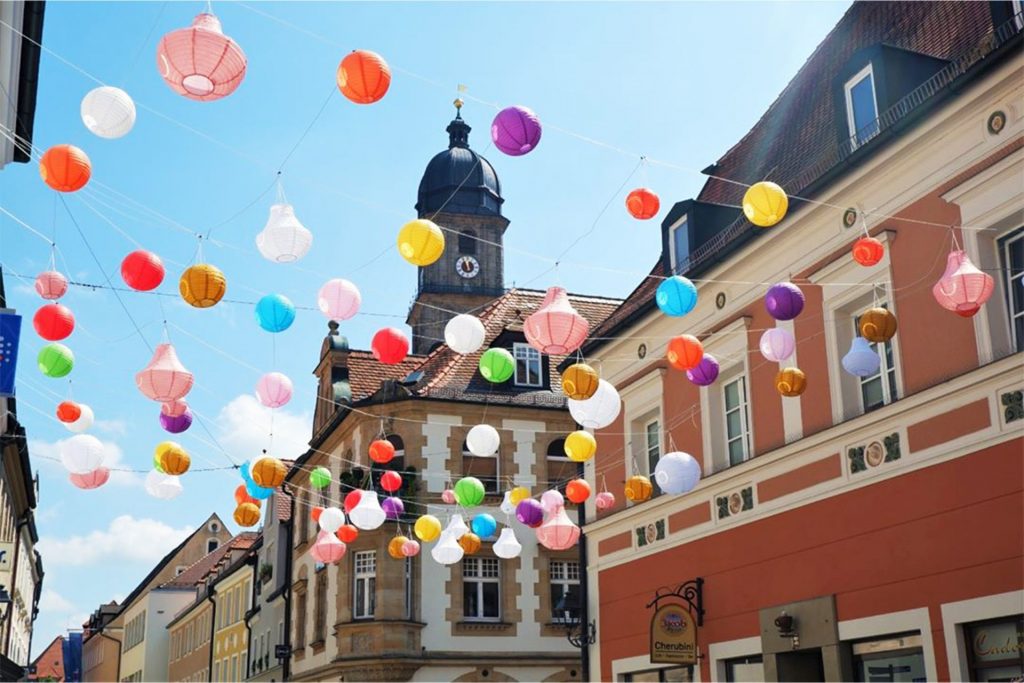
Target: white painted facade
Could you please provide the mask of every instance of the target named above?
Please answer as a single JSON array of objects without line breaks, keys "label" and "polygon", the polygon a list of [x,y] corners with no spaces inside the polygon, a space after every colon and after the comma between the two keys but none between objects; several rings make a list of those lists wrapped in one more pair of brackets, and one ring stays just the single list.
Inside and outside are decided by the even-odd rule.
[{"label": "white painted facade", "polygon": [[[178,589],[156,588],[146,594],[127,609],[122,617],[125,627],[120,634],[122,645],[121,664],[120,668],[122,680],[162,681],[168,679],[169,645],[169,633],[166,627],[176,614],[192,602],[195,596],[195,588],[182,588]],[[143,640],[128,647],[129,625],[144,613]]]}]

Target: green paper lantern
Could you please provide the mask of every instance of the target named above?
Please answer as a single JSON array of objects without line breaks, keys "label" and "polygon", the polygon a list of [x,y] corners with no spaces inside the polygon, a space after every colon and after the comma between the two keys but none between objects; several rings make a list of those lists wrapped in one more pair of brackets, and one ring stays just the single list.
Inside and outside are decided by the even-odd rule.
[{"label": "green paper lantern", "polygon": [[309,478],[311,486],[317,490],[326,488],[331,484],[332,476],[330,470],[324,466],[319,466],[312,471]]},{"label": "green paper lantern", "polygon": [[480,504],[483,500],[485,496],[485,489],[483,483],[478,479],[474,477],[464,477],[456,483],[454,491],[457,502],[464,507],[472,507]]},{"label": "green paper lantern", "polygon": [[44,346],[40,351],[37,358],[38,366],[41,372],[48,377],[55,378],[65,377],[72,371],[74,364],[74,355],[68,347],[59,343],[51,343]]},{"label": "green paper lantern", "polygon": [[493,383],[502,383],[511,378],[515,370],[515,361],[511,353],[503,348],[491,348],[482,354],[479,363],[479,369],[482,376],[487,380]]}]

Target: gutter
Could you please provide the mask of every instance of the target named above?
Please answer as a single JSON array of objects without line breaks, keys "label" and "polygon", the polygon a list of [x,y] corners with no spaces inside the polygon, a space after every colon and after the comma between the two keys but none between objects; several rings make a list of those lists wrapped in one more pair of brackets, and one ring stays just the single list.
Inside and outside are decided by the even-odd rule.
[{"label": "gutter", "polygon": [[[290,499],[290,513],[287,522],[280,522],[286,527],[286,539],[285,568],[281,592],[284,598],[285,613],[284,618],[284,643],[279,643],[286,646],[288,651],[287,657],[278,660],[283,668],[282,674],[282,680],[289,681],[291,674],[290,664],[291,660],[291,586],[293,567],[293,546],[295,511],[295,490],[289,490],[288,484],[282,484],[282,490],[288,494]],[[269,599],[273,599],[277,594],[276,590]]]},{"label": "gutter", "polygon": [[214,585],[212,584],[207,587],[207,594],[205,599],[211,604],[210,635],[208,649],[208,666],[207,668],[209,680],[213,681],[213,663],[215,639],[217,603],[213,598],[215,594]]},{"label": "gutter", "polygon": [[255,581],[257,571],[256,566],[258,563],[258,553],[252,552],[245,562],[253,566],[253,579],[251,582],[251,603],[252,607],[244,614],[244,621],[247,633],[246,667],[247,671],[243,672],[241,677],[244,679],[250,678],[249,673],[252,669],[252,634],[250,620],[254,615],[260,611],[257,604],[256,579]]}]

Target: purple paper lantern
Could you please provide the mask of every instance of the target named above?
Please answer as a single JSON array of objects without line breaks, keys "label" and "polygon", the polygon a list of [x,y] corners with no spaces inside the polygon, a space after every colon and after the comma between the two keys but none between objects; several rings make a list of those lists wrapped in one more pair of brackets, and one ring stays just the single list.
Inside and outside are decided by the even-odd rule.
[{"label": "purple paper lantern", "polygon": [[519,522],[532,528],[536,528],[543,523],[544,511],[542,504],[534,498],[528,498],[521,501],[516,508],[516,517]]},{"label": "purple paper lantern", "polygon": [[520,156],[532,151],[538,145],[542,132],[541,122],[533,111],[525,107],[517,105],[503,109],[497,114],[492,123],[491,132],[492,139],[496,147],[507,155]]},{"label": "purple paper lantern", "polygon": [[400,498],[392,496],[384,499],[381,504],[381,507],[385,513],[388,520],[398,520],[404,513],[404,503]]},{"label": "purple paper lantern", "polygon": [[162,428],[166,431],[173,434],[181,433],[189,429],[193,421],[193,416],[190,409],[186,404],[182,408],[183,401],[176,401],[163,404],[159,417],[159,421]]},{"label": "purple paper lantern", "polygon": [[686,371],[687,378],[693,383],[698,386],[710,386],[717,378],[720,371],[720,364],[712,355],[705,353],[700,362],[696,367],[690,370]]},{"label": "purple paper lantern", "polygon": [[768,291],[765,297],[765,305],[769,314],[777,320],[792,320],[802,312],[805,302],[804,294],[796,285],[790,282],[783,282],[772,286]]}]

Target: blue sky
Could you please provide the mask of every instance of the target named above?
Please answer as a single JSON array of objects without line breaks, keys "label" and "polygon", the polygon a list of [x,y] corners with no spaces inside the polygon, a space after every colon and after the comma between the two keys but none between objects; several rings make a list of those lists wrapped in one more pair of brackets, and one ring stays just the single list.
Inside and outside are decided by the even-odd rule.
[{"label": "blue sky", "polygon": [[[10,165],[0,180],[0,205],[44,233],[56,232],[61,268],[78,281],[119,283],[118,263],[134,247],[107,220],[170,262],[190,263],[198,241],[188,233],[217,227],[203,255],[228,275],[228,297],[251,301],[273,291],[312,307],[319,285],[330,277],[348,277],[361,287],[365,313],[341,327],[355,347],[366,348],[376,328],[402,324],[415,291],[416,272],[393,249],[396,232],[414,213],[417,183],[428,160],[447,145],[446,127],[459,83],[468,86],[468,95],[498,105],[525,104],[547,125],[537,151],[517,159],[486,150],[500,177],[511,224],[506,234],[506,285],[548,286],[557,282],[576,292],[624,297],[650,269],[661,247],[657,221],[634,221],[621,204],[628,189],[646,184],[661,195],[663,210],[697,193],[704,179],[697,171],[713,162],[746,133],[845,10],[847,3],[305,3],[213,4],[226,32],[239,42],[250,60],[245,81],[232,96],[214,103],[197,103],[174,94],[159,78],[153,61],[160,35],[188,24],[204,3],[50,3],[47,8],[43,45],[104,82],[125,88],[141,106],[135,130],[120,140],[103,140],[87,132],[79,118],[79,101],[96,83],[49,54],[42,57],[35,137],[37,147],[73,143],[90,154],[94,178],[110,188],[65,197],[100,265],[32,165]],[[86,493],[71,487],[56,457],[58,441],[71,435],[51,417],[68,383],[40,376],[33,360],[42,343],[31,329],[31,314],[43,302],[11,272],[33,277],[48,265],[50,247],[8,218],[0,215],[0,251],[11,304],[26,316],[19,371],[19,416],[27,426],[41,482],[38,521],[47,576],[33,647],[37,652],[66,627],[76,627],[100,602],[125,596],[163,553],[214,510],[230,524],[237,473],[195,473],[184,476],[185,494],[170,503],[153,500],[142,490],[140,474],[120,473],[104,488]],[[164,316],[179,355],[198,381],[188,400],[235,459],[249,458],[267,446],[268,417],[251,396],[260,372],[276,369],[294,379],[297,396],[275,416],[275,452],[295,457],[308,436],[315,384],[311,375],[327,323],[316,311],[300,311],[294,326],[274,339],[257,327],[251,305],[225,303],[208,310],[192,309],[176,299],[128,293],[122,299],[150,345],[161,341]],[[151,354],[111,292],[73,288],[65,300],[79,324],[67,343],[75,352],[74,397],[94,408],[98,421],[94,430],[120,467],[149,468],[154,445],[167,437],[157,423],[158,405],[141,396],[132,379]],[[314,249],[296,268],[268,263],[255,252],[254,237],[266,222],[275,172],[332,91],[338,60],[352,48],[375,49],[393,66],[389,95],[373,106],[354,106],[334,90],[326,108],[283,169],[283,186],[299,217],[314,234]],[[179,439],[193,454],[193,467],[227,465],[227,459],[196,424]],[[493,108],[470,99],[463,111],[475,150],[485,151]],[[646,165],[616,194],[642,154],[688,170]],[[593,228],[552,273],[549,260]],[[174,292],[180,268],[170,263],[162,291]],[[564,131],[601,141],[628,154],[587,142]],[[261,13],[316,33],[303,33]]]}]

